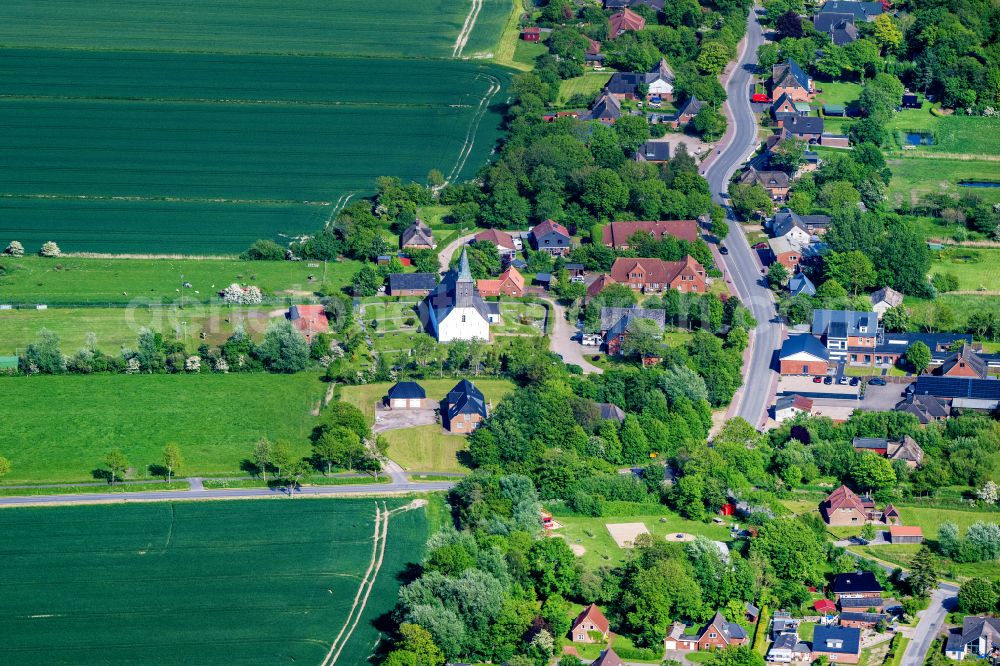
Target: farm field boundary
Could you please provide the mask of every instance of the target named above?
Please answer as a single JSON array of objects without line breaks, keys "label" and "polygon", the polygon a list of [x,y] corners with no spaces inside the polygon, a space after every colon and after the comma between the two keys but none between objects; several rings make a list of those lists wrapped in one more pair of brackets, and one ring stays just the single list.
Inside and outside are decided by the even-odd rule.
[{"label": "farm field boundary", "polygon": [[168,503],[10,509],[0,512],[0,526],[9,537],[0,548],[14,581],[5,589],[5,611],[0,628],[9,639],[0,648],[0,657],[5,663],[36,664],[69,661],[80,664],[157,662],[167,658],[176,663],[275,663],[279,662],[322,663],[340,626],[348,627],[337,646],[341,664],[364,664],[381,637],[373,621],[393,608],[399,585],[398,578],[409,562],[419,559],[429,527],[421,504],[403,499],[381,499],[378,518],[374,500],[301,498],[296,500]]}]

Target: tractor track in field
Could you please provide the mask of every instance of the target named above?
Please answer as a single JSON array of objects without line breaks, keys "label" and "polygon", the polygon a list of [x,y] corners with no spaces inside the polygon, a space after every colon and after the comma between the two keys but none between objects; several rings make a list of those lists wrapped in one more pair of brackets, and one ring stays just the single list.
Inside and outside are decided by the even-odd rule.
[{"label": "tractor track in field", "polygon": [[474,28],[483,4],[483,0],[473,0],[472,5],[461,30],[456,40],[452,53],[453,57],[460,57]]},{"label": "tractor track in field", "polygon": [[490,82],[490,88],[482,99],[471,123],[461,150],[455,164],[446,179],[450,183],[458,177],[472,152],[479,126],[489,107],[489,103],[501,88],[500,80],[490,75],[484,75]]}]

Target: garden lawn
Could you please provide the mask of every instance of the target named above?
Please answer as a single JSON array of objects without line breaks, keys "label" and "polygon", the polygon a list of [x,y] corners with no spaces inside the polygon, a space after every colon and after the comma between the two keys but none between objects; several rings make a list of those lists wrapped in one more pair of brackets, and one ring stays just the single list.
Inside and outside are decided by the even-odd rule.
[{"label": "garden lawn", "polygon": [[140,331],[144,328],[161,333],[167,341],[183,340],[189,352],[194,352],[200,344],[220,345],[240,326],[259,342],[268,325],[284,318],[269,316],[268,308],[220,306],[205,307],[109,308],[52,309],[40,310],[29,309],[0,311],[0,355],[21,353],[26,346],[36,340],[41,329],[46,329],[59,335],[61,350],[68,355],[85,346],[90,333],[94,334],[99,349],[115,356],[123,346],[135,349]]},{"label": "garden lawn", "polygon": [[[362,264],[351,260],[326,262],[242,261],[237,259],[193,258],[159,259],[86,258],[64,257],[49,259],[37,257],[12,258],[0,256],[0,303],[33,303],[76,305],[81,304],[121,306],[132,303],[140,305],[166,303],[223,303],[217,292],[232,283],[257,285],[266,294],[301,300],[326,286],[335,289],[349,283]],[[191,283],[190,289],[183,286],[184,282]]]},{"label": "garden lawn", "polygon": [[[944,576],[950,580],[961,580],[967,578],[977,577],[1000,581],[1000,567],[996,561],[968,563],[956,563],[947,558],[939,557],[941,569]],[[910,564],[920,547],[916,544],[905,544],[891,545],[880,546],[861,546],[851,547],[850,550],[896,565],[902,568],[909,568]],[[927,536],[933,538],[937,532],[933,532]]]},{"label": "garden lawn", "polygon": [[[995,157],[1000,154],[1000,119],[988,117],[951,115],[938,117],[931,114],[927,104],[922,110],[908,109],[896,113],[886,127],[891,131],[905,132],[909,131],[928,132],[934,135],[934,143],[930,145],[921,145],[905,152],[920,155],[948,154],[955,157],[990,156]],[[993,171],[981,173],[980,178],[989,177],[990,173],[995,177],[1000,177],[1000,164],[994,163]]]},{"label": "garden lawn", "polygon": [[566,515],[560,515],[558,511],[554,512],[556,521],[562,524],[562,528],[555,530],[554,534],[561,535],[570,545],[579,544],[587,550],[580,560],[586,568],[595,569],[604,564],[615,565],[625,560],[626,551],[618,547],[605,526],[610,523],[642,522],[652,534],[663,539],[668,533],[683,532],[705,536],[714,540],[730,541],[730,533],[728,527],[686,520],[664,508],[661,513],[652,513],[658,509],[657,506],[635,505],[634,513],[622,516],[587,517]]},{"label": "garden lawn", "polygon": [[988,290],[993,291],[1000,291],[1000,249],[955,247],[939,253],[937,258],[933,262],[930,270],[931,275],[938,273],[952,273],[958,278],[959,290],[966,291]]},{"label": "garden lawn", "polygon": [[933,301],[906,296],[903,303],[912,311],[912,321],[919,326],[922,322],[927,321],[927,314],[936,303],[947,304],[955,315],[957,325],[961,329],[971,313],[979,311],[992,311],[995,315],[1000,316],[1000,297],[988,295],[947,293],[940,295]]},{"label": "garden lawn", "polygon": [[468,442],[465,435],[454,435],[445,433],[440,425],[435,424],[404,429],[386,431],[381,433],[389,442],[388,457],[399,464],[408,472],[424,473],[429,472],[469,472],[468,468],[460,462],[460,455],[468,449]]},{"label": "garden lawn", "polygon": [[816,94],[812,106],[817,109],[821,109],[823,105],[831,104],[846,107],[852,102],[857,101],[862,89],[861,85],[856,83],[834,82],[817,82],[816,86],[824,91]]},{"label": "garden lawn", "polygon": [[[375,404],[383,398],[394,383],[379,383],[375,384],[342,387],[340,396],[340,400],[354,405],[360,409],[373,421],[374,419]],[[501,398],[516,387],[510,380],[502,379],[469,376],[468,378],[484,395],[488,403],[492,403],[494,407],[498,404]],[[424,388],[429,400],[439,401],[444,399],[449,391],[458,383],[459,379],[455,378],[443,378],[441,379],[422,379],[414,380]]]},{"label": "garden lawn", "polygon": [[6,509],[0,513],[0,530],[5,535],[0,552],[8,577],[4,590],[4,613],[0,620],[0,662],[9,664],[208,663],[322,663],[344,625],[339,664],[364,664],[382,635],[377,621],[392,610],[404,571],[420,561],[429,529],[424,507],[392,514],[389,518],[383,559],[379,561],[365,605],[351,615],[352,606],[373,559],[375,505],[392,510],[406,504],[409,499],[300,499],[293,500],[210,502],[174,502]]},{"label": "garden lawn", "polygon": [[563,80],[560,84],[558,100],[558,104],[562,105],[566,105],[573,96],[580,94],[587,96],[589,98],[595,98],[610,79],[610,74],[606,72],[599,72],[587,71],[585,74],[579,77]]},{"label": "garden lawn", "polygon": [[179,473],[186,476],[244,476],[240,463],[249,456],[253,444],[261,438],[287,442],[296,458],[310,455],[309,435],[314,421],[309,412],[318,405],[325,388],[316,373],[304,372],[292,375],[250,374],[38,376],[0,379],[4,400],[4,426],[0,430],[0,454],[10,459],[13,470],[3,478],[3,484],[93,481],[93,471],[102,467],[108,450],[117,447],[123,450],[132,468],[129,478],[145,478],[147,466],[160,465],[165,444],[173,442],[180,447],[184,461]]},{"label": "garden lawn", "polygon": [[548,53],[548,47],[542,42],[530,42],[519,39],[514,48],[513,59],[515,63],[529,68],[533,68],[537,57]]}]

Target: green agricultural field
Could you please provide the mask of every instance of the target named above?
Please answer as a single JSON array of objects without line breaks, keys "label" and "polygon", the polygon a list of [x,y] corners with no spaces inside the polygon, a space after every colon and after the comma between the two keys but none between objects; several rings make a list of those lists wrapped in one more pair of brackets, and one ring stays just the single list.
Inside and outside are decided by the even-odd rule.
[{"label": "green agricultural field", "polygon": [[[357,407],[367,414],[370,419],[374,420],[374,405],[385,396],[392,383],[379,383],[356,386],[344,386],[341,390],[340,399]],[[514,389],[514,384],[506,379],[468,377],[484,395],[488,402],[497,405],[502,397]],[[415,380],[425,389],[428,400],[443,400],[448,392],[460,381],[455,378],[442,378],[440,379],[425,379]]]},{"label": "green agricultural field", "polygon": [[[236,259],[212,258],[138,259],[61,257],[57,259],[34,257],[13,258],[0,256],[0,303],[17,303],[59,305],[102,305],[110,307],[130,305],[195,304],[222,303],[217,292],[232,283],[257,285],[266,295],[300,300],[324,288],[336,288],[348,283],[363,264],[357,261],[305,262],[268,261],[246,262]],[[190,289],[183,286],[184,282],[191,283]]]},{"label": "green agricultural field", "polygon": [[386,431],[381,434],[389,441],[388,457],[410,472],[424,473],[429,472],[468,472],[469,468],[462,464],[460,454],[468,449],[467,436],[444,433],[440,425],[428,425],[404,429]]},{"label": "green agricultural field", "polygon": [[4,484],[93,481],[92,471],[101,467],[108,449],[120,447],[133,467],[132,478],[144,479],[147,465],[160,465],[164,446],[170,442],[178,444],[186,461],[180,473],[189,476],[243,476],[240,466],[255,442],[263,437],[288,443],[295,457],[310,455],[309,437],[313,423],[311,411],[317,407],[325,389],[316,373],[305,372],[292,375],[248,374],[210,375],[115,375],[14,377],[1,380],[4,403],[4,426],[0,431],[0,454],[10,459],[13,470],[2,479]]},{"label": "green agricultural field", "polygon": [[[37,48],[68,48],[80,50],[190,52],[241,54],[269,53],[273,54],[420,57],[451,57],[459,34],[475,5],[471,0],[442,2],[426,0],[402,3],[397,0],[378,0],[364,5],[362,12],[357,5],[319,0],[181,0],[164,4],[139,4],[123,0],[56,0],[40,3],[30,0],[10,0],[4,3],[4,21],[0,29],[0,43],[8,47]],[[493,45],[512,6],[503,0],[486,0],[476,16],[464,54]]]},{"label": "green agricultural field", "polygon": [[[222,502],[188,502],[7,509],[0,513],[0,527],[6,537],[0,550],[9,578],[5,586],[0,661],[10,664],[207,663],[326,663],[364,664],[382,637],[376,620],[392,610],[405,568],[420,559],[429,529],[425,508],[406,508],[407,499],[304,499]],[[384,533],[376,540],[376,507],[390,511]]]},{"label": "green agricultural field", "polygon": [[[372,84],[397,78],[403,63],[392,60],[234,56],[222,58],[193,54],[142,54],[128,61],[119,53],[78,54],[64,51],[18,52],[0,82],[6,93],[1,105],[7,144],[0,158],[0,237],[17,237],[33,252],[46,240],[56,240],[65,251],[206,253],[240,251],[258,237],[285,238],[317,229],[350,198],[371,192],[376,177],[391,173],[405,180],[423,181],[429,169],[437,168],[453,179],[472,174],[488,156],[500,134],[500,116],[489,107],[508,79],[501,68],[468,62],[423,60],[405,63],[407,76],[390,90]],[[33,73],[55,71],[35,83]]]},{"label": "green agricultural field", "polygon": [[168,341],[183,340],[189,352],[194,352],[202,343],[216,346],[228,339],[237,327],[241,327],[259,342],[271,321],[281,320],[282,316],[273,317],[267,308],[220,306],[206,307],[165,307],[53,309],[39,311],[32,309],[0,311],[0,355],[20,353],[29,344],[37,340],[39,330],[46,329],[58,335],[64,353],[70,354],[86,346],[90,333],[95,336],[98,348],[114,355],[123,347],[135,348],[139,333],[144,328],[162,333]]}]

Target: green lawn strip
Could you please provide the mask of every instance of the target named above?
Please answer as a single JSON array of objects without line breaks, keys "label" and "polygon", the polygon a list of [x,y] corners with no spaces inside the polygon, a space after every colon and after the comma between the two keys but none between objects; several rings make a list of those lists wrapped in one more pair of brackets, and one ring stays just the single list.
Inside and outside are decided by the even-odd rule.
[{"label": "green lawn strip", "polygon": [[813,622],[802,622],[799,626],[799,636],[801,640],[808,642],[812,641],[816,624]]},{"label": "green lawn strip", "polygon": [[0,256],[0,264],[5,270],[0,272],[0,303],[34,303],[78,305],[85,304],[118,306],[169,303],[223,304],[217,292],[232,283],[256,285],[267,295],[294,298],[301,301],[326,285],[336,287],[348,283],[363,264],[352,260],[332,262],[241,261],[237,259],[148,259],[128,258],[100,259],[68,257],[53,259],[26,256],[18,259]]},{"label": "green lawn strip", "polygon": [[513,57],[513,61],[523,68],[533,69],[537,57],[548,53],[548,47],[543,42],[529,42],[524,40],[518,39],[514,49]]},{"label": "green lawn strip", "polygon": [[859,98],[862,86],[856,83],[828,82],[817,82],[815,86],[823,91],[817,93],[812,104],[816,109],[821,109],[823,105],[839,105],[845,107]]},{"label": "green lawn strip", "polygon": [[650,648],[643,648],[635,646],[633,642],[629,637],[621,635],[615,635],[612,641],[612,649],[624,660],[637,663],[651,663],[658,664],[662,661],[664,653],[664,648],[662,643]]},{"label": "green lawn strip", "polygon": [[[592,569],[604,564],[617,564],[624,561],[626,552],[615,543],[607,528],[607,524],[642,522],[651,533],[661,538],[671,533],[682,532],[705,536],[714,540],[729,541],[730,533],[727,527],[686,520],[661,506],[627,503],[610,503],[606,513],[620,513],[625,514],[620,516],[585,517],[569,515],[560,506],[548,507],[563,527],[554,532],[566,539],[568,543],[582,545],[586,550],[581,559],[584,566]],[[620,505],[621,510],[613,510]]]},{"label": "green lawn strip", "polygon": [[964,323],[972,313],[981,311],[992,312],[1000,317],[1000,298],[990,295],[945,293],[940,295],[932,301],[908,296],[904,297],[904,303],[912,312],[912,321],[918,325],[928,320],[928,314],[937,302],[948,305],[955,316],[957,327],[963,327]]},{"label": "green lawn strip", "polygon": [[389,441],[388,457],[400,465],[408,472],[469,472],[468,468],[460,462],[460,454],[468,450],[468,442],[465,435],[446,434],[440,425],[427,425],[403,429],[387,431],[381,434]]},{"label": "green lawn strip", "polygon": [[25,487],[9,488],[0,486],[0,496],[10,496],[67,495],[101,493],[125,493],[151,491],[189,491],[189,484],[185,482],[172,482],[170,483],[132,483],[111,485],[107,484],[93,485]]},{"label": "green lawn strip", "polygon": [[887,666],[901,666],[903,656],[910,641],[911,639],[901,634],[897,634],[894,639],[893,653],[891,659],[887,662]]},{"label": "green lawn strip", "polygon": [[231,336],[237,327],[241,327],[257,340],[261,339],[269,324],[282,318],[270,316],[275,306],[251,306],[202,306],[180,308],[176,306],[123,308],[52,308],[44,310],[25,309],[0,311],[0,354],[15,354],[24,350],[27,345],[37,340],[39,331],[45,329],[58,334],[63,353],[71,354],[85,346],[91,333],[95,335],[98,348],[115,356],[123,346],[134,349],[140,332],[144,328],[161,333],[167,341],[182,340],[192,354],[202,344],[219,345]]},{"label": "green lawn strip", "polygon": [[601,72],[587,71],[581,76],[569,79],[563,80],[560,84],[558,104],[565,106],[574,95],[582,94],[590,98],[596,97],[607,83],[610,77],[609,72]]},{"label": "green lawn strip", "polygon": [[[88,663],[156,663],[167,659],[178,663],[278,662],[320,663],[346,621],[360,582],[371,562],[376,502],[390,510],[408,504],[410,498],[364,499],[303,498],[293,500],[208,502],[185,501],[7,509],[0,512],[0,557],[10,578],[3,591],[7,630],[0,651],[1,662],[31,665],[57,662]],[[390,519],[383,561],[367,603],[341,653],[341,664],[363,664],[381,635],[375,620],[393,610],[404,569],[421,559],[429,528],[423,508],[394,514]]]},{"label": "green lawn strip", "polygon": [[185,461],[180,471],[186,476],[215,475],[242,476],[241,462],[248,457],[253,444],[261,438],[287,442],[294,457],[309,456],[311,449],[308,438],[314,421],[309,412],[317,406],[326,388],[316,372],[304,372],[292,375],[248,374],[40,376],[0,379],[4,397],[4,427],[0,429],[0,452],[12,462],[12,470],[3,480],[4,484],[93,481],[92,471],[101,468],[107,451],[121,447],[134,471],[129,478],[141,478],[147,467],[160,464],[165,444],[178,443]]},{"label": "green lawn strip", "polygon": [[[451,207],[442,205],[431,205],[418,208],[417,213],[418,218],[434,230],[451,230],[455,226],[445,221],[451,212]],[[437,243],[441,239],[435,239]]]},{"label": "green lawn strip", "polygon": [[[340,486],[382,484],[391,483],[391,478],[387,475],[380,475],[378,479],[371,477],[340,477],[332,476],[326,477],[315,475],[302,479],[301,486]],[[274,482],[270,479],[266,482],[261,479],[205,479],[202,485],[207,489],[246,488],[264,488],[271,487]]]},{"label": "green lawn strip", "polygon": [[696,663],[706,663],[714,657],[714,653],[709,651],[696,651],[692,652],[685,653],[685,658],[690,661]]},{"label": "green lawn strip", "polygon": [[[344,386],[341,391],[341,400],[354,405],[363,411],[373,421],[375,403],[383,398],[394,383],[379,383],[374,384],[351,386]],[[503,396],[514,388],[514,384],[508,380],[502,379],[468,376],[468,379],[474,383],[479,390],[483,392],[485,398],[495,406]],[[447,393],[458,383],[459,378],[424,379],[416,380],[425,390],[429,400],[443,400]]]},{"label": "green lawn strip", "polygon": [[408,475],[412,482],[438,482],[447,481],[458,482],[462,477],[451,474],[431,474],[416,473]]}]

